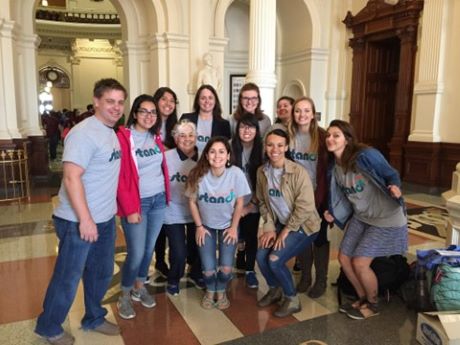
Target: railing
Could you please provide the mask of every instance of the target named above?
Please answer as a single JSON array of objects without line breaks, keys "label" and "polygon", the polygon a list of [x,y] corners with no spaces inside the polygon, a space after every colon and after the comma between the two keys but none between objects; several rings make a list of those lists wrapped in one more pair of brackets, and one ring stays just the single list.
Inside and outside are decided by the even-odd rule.
[{"label": "railing", "polygon": [[27,151],[24,144],[24,149],[6,149],[0,150],[0,201],[12,201],[19,200],[30,197],[30,192],[28,168],[28,162]]},{"label": "railing", "polygon": [[120,24],[120,20],[117,13],[104,13],[84,12],[62,11],[54,10],[50,10],[39,8],[36,12],[36,19],[54,21],[62,22],[79,23],[102,24]]}]

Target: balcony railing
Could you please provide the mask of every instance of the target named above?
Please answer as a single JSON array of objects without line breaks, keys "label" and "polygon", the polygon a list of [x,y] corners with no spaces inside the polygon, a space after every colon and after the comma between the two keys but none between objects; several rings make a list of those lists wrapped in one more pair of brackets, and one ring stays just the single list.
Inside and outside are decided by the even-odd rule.
[{"label": "balcony railing", "polygon": [[78,23],[101,24],[120,24],[120,20],[117,13],[106,13],[84,12],[70,11],[50,10],[44,9],[43,7],[36,10],[36,19],[52,21],[72,23]]}]

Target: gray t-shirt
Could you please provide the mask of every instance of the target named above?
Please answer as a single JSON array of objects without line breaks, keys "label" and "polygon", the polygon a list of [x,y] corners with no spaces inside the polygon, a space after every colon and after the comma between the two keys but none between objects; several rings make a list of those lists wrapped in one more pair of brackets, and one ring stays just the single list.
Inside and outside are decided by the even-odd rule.
[{"label": "gray t-shirt", "polygon": [[237,198],[242,197],[251,193],[251,191],[244,174],[241,169],[235,166],[232,166],[225,169],[224,173],[220,176],[214,176],[210,171],[203,176],[198,185],[197,193],[193,196],[197,198],[197,203],[203,224],[213,229],[223,230],[229,228],[231,224],[235,205]]},{"label": "gray t-shirt", "polygon": [[132,126],[131,130],[131,134],[134,140],[135,152],[138,168],[139,181],[140,197],[143,198],[150,197],[165,191],[164,180],[161,164],[163,160],[163,156],[159,147],[156,143],[152,134],[148,131],[144,133],[136,131]]},{"label": "gray t-shirt", "polygon": [[197,123],[197,140],[196,145],[200,155],[207,143],[211,137],[212,127],[212,119],[206,120],[205,120],[198,118]]},{"label": "gray t-shirt", "polygon": [[168,166],[170,185],[171,198],[169,204],[166,209],[165,215],[164,224],[183,224],[193,222],[188,203],[188,199],[184,196],[185,186],[189,172],[196,165],[196,161],[191,158],[187,158],[183,161],[176,148],[166,152],[166,159]]},{"label": "gray t-shirt", "polygon": [[[116,196],[120,166],[121,152],[119,142],[113,129],[105,125],[95,116],[91,116],[74,127],[66,137],[63,156],[63,162],[71,162],[83,168],[84,172],[81,178],[84,187],[87,204],[91,215],[95,223],[101,223],[110,220],[115,214],[117,209],[116,200]],[[62,182],[59,192],[59,199],[60,203],[54,212],[55,216],[71,221],[78,222],[77,216],[70,202],[65,186]]]},{"label": "gray t-shirt", "polygon": [[291,156],[295,161],[306,169],[309,175],[312,182],[313,189],[316,190],[316,176],[317,170],[318,152],[310,152],[311,141],[311,137],[309,133],[303,133],[297,132],[295,138],[294,143],[294,147],[291,151]]},{"label": "gray t-shirt", "polygon": [[273,211],[281,224],[285,225],[288,221],[292,212],[292,209],[290,209],[283,196],[280,188],[281,184],[282,177],[284,173],[284,168],[274,168],[268,163],[264,166],[263,170],[267,178],[268,186],[269,200],[270,206]]},{"label": "gray t-shirt", "polygon": [[335,176],[340,187],[353,206],[354,216],[363,222],[378,227],[400,227],[406,224],[407,220],[402,208],[399,204],[393,201],[370,180],[366,176],[359,172],[353,172],[349,171],[345,175],[343,169],[336,164],[334,172]]}]

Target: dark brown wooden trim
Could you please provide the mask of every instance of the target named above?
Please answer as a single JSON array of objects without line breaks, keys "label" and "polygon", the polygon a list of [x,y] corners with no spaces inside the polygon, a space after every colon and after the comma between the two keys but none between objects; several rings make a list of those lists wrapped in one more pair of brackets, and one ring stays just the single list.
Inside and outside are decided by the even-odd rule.
[{"label": "dark brown wooden trim", "polygon": [[404,168],[405,174],[403,178],[404,182],[417,184],[433,188],[446,189],[450,188],[452,181],[452,173],[455,171],[456,165],[460,160],[460,144],[450,143],[409,142],[404,147]]}]

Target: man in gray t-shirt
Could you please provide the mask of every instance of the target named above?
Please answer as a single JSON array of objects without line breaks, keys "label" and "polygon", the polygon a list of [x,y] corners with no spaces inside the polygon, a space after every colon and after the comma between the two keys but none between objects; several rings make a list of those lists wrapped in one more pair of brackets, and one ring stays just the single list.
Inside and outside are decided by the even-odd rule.
[{"label": "man in gray t-shirt", "polygon": [[110,335],[120,334],[118,326],[105,320],[107,310],[101,306],[101,302],[109,286],[112,277],[114,264],[116,196],[120,166],[120,146],[113,128],[122,115],[127,94],[125,88],[115,79],[102,79],[96,83],[93,92],[95,115],[81,122],[70,131],[65,141],[63,160],[63,178],[59,194],[60,203],[54,212],[54,223],[59,242],[59,252],[51,281],[48,288],[43,306],[43,311],[38,318],[35,332],[51,343],[73,344],[75,338],[63,330],[62,325],[73,302],[80,279],[83,280],[85,299],[85,314],[82,320],[82,328]]}]

